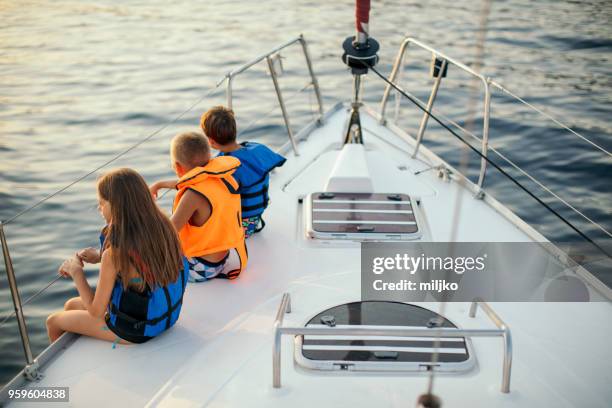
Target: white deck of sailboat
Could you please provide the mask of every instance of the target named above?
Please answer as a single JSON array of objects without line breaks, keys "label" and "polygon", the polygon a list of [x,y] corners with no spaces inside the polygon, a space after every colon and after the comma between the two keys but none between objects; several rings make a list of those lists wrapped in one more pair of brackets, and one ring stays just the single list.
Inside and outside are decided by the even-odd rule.
[{"label": "white deck of sailboat", "polygon": [[[111,347],[109,343],[81,337],[60,353],[44,370],[44,378],[34,386],[70,386],[70,405],[79,406],[234,406],[331,406],[414,406],[417,397],[426,391],[427,376],[422,373],[385,374],[323,373],[297,368],[293,361],[293,340],[288,336],[283,337],[282,364],[282,389],[272,388],[272,363],[273,321],[283,292],[292,294],[292,312],[284,317],[287,325],[303,325],[313,316],[328,307],[360,299],[360,249],[358,243],[322,244],[305,239],[301,197],[311,192],[322,191],[338,151],[347,116],[345,107],[331,113],[323,126],[315,129],[299,146],[299,157],[287,152],[288,162],[271,176],[271,204],[265,215],[267,225],[263,232],[248,240],[250,258],[248,268],[237,281],[216,280],[188,286],[180,319],[174,329],[143,345]],[[612,350],[608,345],[612,334],[611,304],[603,303],[497,303],[491,304],[512,330],[514,349],[511,393],[501,394],[502,346],[498,338],[473,338],[477,365],[471,372],[436,376],[434,391],[447,407],[521,407],[608,407],[612,397]],[[404,193],[421,198],[421,208],[426,214],[431,241],[449,241],[458,183],[441,180],[433,170],[414,176],[413,172],[427,167],[422,152],[418,160],[410,158],[412,139],[402,139],[362,111],[362,121],[369,165],[376,193]],[[538,240],[537,233],[519,227],[520,219],[511,220],[483,200],[474,199],[472,192],[464,188],[456,241],[505,242]],[[484,314],[469,319],[466,303],[449,303],[444,314],[462,328],[494,328]],[[437,311],[437,304],[423,304]]]}]

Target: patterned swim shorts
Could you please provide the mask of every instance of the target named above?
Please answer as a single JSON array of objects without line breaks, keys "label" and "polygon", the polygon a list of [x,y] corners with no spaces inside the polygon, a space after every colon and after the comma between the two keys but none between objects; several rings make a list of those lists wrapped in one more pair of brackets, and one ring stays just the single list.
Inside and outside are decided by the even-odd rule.
[{"label": "patterned swim shorts", "polygon": [[[245,238],[249,237],[255,233],[261,231],[264,225],[262,218],[259,216],[252,217],[242,218],[242,224],[245,231]],[[259,227],[260,225],[261,223],[261,227]]]},{"label": "patterned swim shorts", "polygon": [[222,274],[229,256],[229,251],[228,254],[221,260],[217,262],[211,262],[199,257],[187,258],[189,265],[189,276],[188,278],[189,282],[201,282],[215,278]]}]

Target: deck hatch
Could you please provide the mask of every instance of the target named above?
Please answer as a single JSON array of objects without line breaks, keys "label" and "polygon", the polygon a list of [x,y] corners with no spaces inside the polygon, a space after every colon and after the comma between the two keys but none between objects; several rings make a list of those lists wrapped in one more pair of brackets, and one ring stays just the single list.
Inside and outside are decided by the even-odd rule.
[{"label": "deck hatch", "polygon": [[[429,368],[436,345],[436,336],[426,337],[362,336],[350,336],[340,335],[336,336],[331,335],[307,335],[295,338],[299,348],[296,352],[296,358],[299,363],[307,368],[326,370],[381,371],[423,371]],[[397,302],[375,301],[364,301],[339,305],[323,311],[315,316],[306,323],[306,327],[367,328],[433,328],[437,327],[456,328],[453,323],[430,310],[414,305]],[[440,339],[438,359],[436,370],[445,371],[462,371],[472,367],[473,359],[469,350],[469,344],[464,337],[448,337]]]},{"label": "deck hatch", "polygon": [[417,214],[411,197],[405,194],[389,193],[345,193],[317,192],[309,195],[307,201],[307,228],[308,234],[311,238],[330,239],[381,239],[406,240],[415,239],[421,237]]}]

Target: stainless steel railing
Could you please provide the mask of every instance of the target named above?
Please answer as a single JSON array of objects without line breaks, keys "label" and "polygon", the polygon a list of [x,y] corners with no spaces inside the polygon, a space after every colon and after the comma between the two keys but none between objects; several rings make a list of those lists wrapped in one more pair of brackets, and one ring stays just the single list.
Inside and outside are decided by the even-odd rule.
[{"label": "stainless steel railing", "polygon": [[504,344],[503,374],[502,383],[502,392],[509,393],[510,389],[510,378],[512,362],[512,342],[510,329],[493,310],[489,305],[480,298],[475,298],[472,302],[470,307],[469,314],[470,318],[475,318],[478,305],[484,311],[492,322],[503,332],[502,336]]},{"label": "stainless steel railing", "polygon": [[32,353],[26,324],[19,292],[7,241],[4,230],[4,224],[0,222],[0,238],[3,256],[10,290],[13,302],[14,308],[26,361],[26,365],[24,372],[27,378],[32,380],[37,378],[38,374],[38,370],[37,363],[35,363]]},{"label": "stainless steel railing", "polygon": [[[492,96],[492,89],[496,89],[521,104],[592,146],[606,155],[612,158],[612,153],[596,143],[582,135],[544,111],[526,101],[496,81],[473,70],[462,63],[431,47],[413,38],[407,38],[402,42],[389,77],[389,81],[394,82],[401,74],[405,54],[409,45],[413,45],[430,52],[433,58],[442,59],[442,66],[438,72],[442,72],[447,65],[451,64],[468,73],[482,83],[484,99],[482,136],[480,137],[451,119],[433,107],[442,79],[442,75],[434,76],[434,81],[429,99],[426,103],[407,91],[403,91],[425,106],[428,112],[434,112],[437,116],[455,127],[481,144],[481,151],[484,157],[490,150],[512,167],[562,203],[571,210],[607,236],[612,238],[612,232],[588,216],[508,158],[500,151],[489,144],[490,107]],[[416,143],[413,156],[416,156],[421,145],[428,121],[429,115],[426,111],[422,117],[416,137]],[[392,89],[391,85],[387,85],[384,92],[380,107],[380,120],[384,125],[387,121],[385,113],[389,97]],[[484,183],[487,166],[487,161],[482,158],[477,186],[479,190],[476,196],[478,198],[482,197]]]},{"label": "stainless steel railing", "polygon": [[[489,80],[459,61],[452,58],[437,50],[413,38],[406,38],[401,45],[394,64],[389,80],[395,82],[401,67],[408,46],[412,44],[431,53],[433,58],[441,59],[443,64],[439,71],[439,75],[435,78],[434,82],[427,105],[427,112],[432,110],[442,78],[442,73],[449,64],[453,65],[477,79],[482,83],[484,97],[483,118],[483,125],[481,143],[481,152],[486,158],[488,150],[489,125],[491,94],[490,91]],[[429,115],[424,112],[416,139],[416,144],[413,156],[417,155],[428,121]],[[387,103],[392,89],[391,85],[387,85],[384,92],[381,102],[380,111],[381,123],[385,124],[385,112]],[[483,157],[481,163],[477,187],[482,188],[486,174],[487,162]]]},{"label": "stainless steel railing", "polygon": [[319,116],[318,120],[321,121],[324,113],[323,105],[319,85],[315,74],[312,65],[306,42],[302,34],[299,36],[259,56],[237,68],[229,72],[218,84],[219,86],[224,80],[226,83],[226,92],[227,106],[232,109],[233,101],[233,84],[234,78],[260,62],[266,60],[269,72],[272,79],[286,129],[295,155],[299,155],[295,138],[291,128],[289,116],[278,80],[278,76],[273,63],[273,59],[281,51],[295,44],[300,43],[307,67],[311,80],[310,85],[312,85],[317,99]]},{"label": "stainless steel railing", "polygon": [[380,329],[359,327],[351,328],[321,327],[289,327],[283,326],[284,315],[291,312],[291,299],[289,293],[284,293],[279,306],[274,324],[273,361],[273,388],[281,388],[281,341],[283,335],[303,336],[308,335],[322,335],[337,336],[341,335],[362,336],[424,337],[502,337],[504,344],[501,393],[510,393],[510,384],[512,361],[512,343],[510,329],[491,308],[488,304],[480,299],[475,299],[471,306],[469,316],[474,318],[476,314],[476,309],[479,305],[497,327],[496,329],[466,329],[444,328],[405,328],[401,327]]}]

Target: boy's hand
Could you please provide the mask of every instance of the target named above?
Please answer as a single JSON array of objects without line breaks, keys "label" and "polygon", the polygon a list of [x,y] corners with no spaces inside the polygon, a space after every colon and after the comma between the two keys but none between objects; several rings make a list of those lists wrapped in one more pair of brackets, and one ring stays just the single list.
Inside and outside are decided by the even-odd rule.
[{"label": "boy's hand", "polygon": [[75,257],[65,260],[59,268],[58,273],[64,277],[70,277],[74,279],[75,276],[83,273],[83,264],[77,255],[73,256]]},{"label": "boy's hand", "polygon": [[96,264],[100,262],[101,258],[100,254],[97,249],[90,247],[82,250],[77,253],[77,257],[83,262],[91,264]]},{"label": "boy's hand", "polygon": [[154,182],[149,188],[150,191],[153,198],[154,199],[156,200],[158,195],[158,192],[161,187],[159,183],[158,182]]},{"label": "boy's hand", "polygon": [[162,180],[164,181],[159,181],[152,184],[149,188],[150,191],[154,199],[158,199],[158,191],[161,189],[171,189],[175,188],[177,183],[178,183],[178,180]]}]

